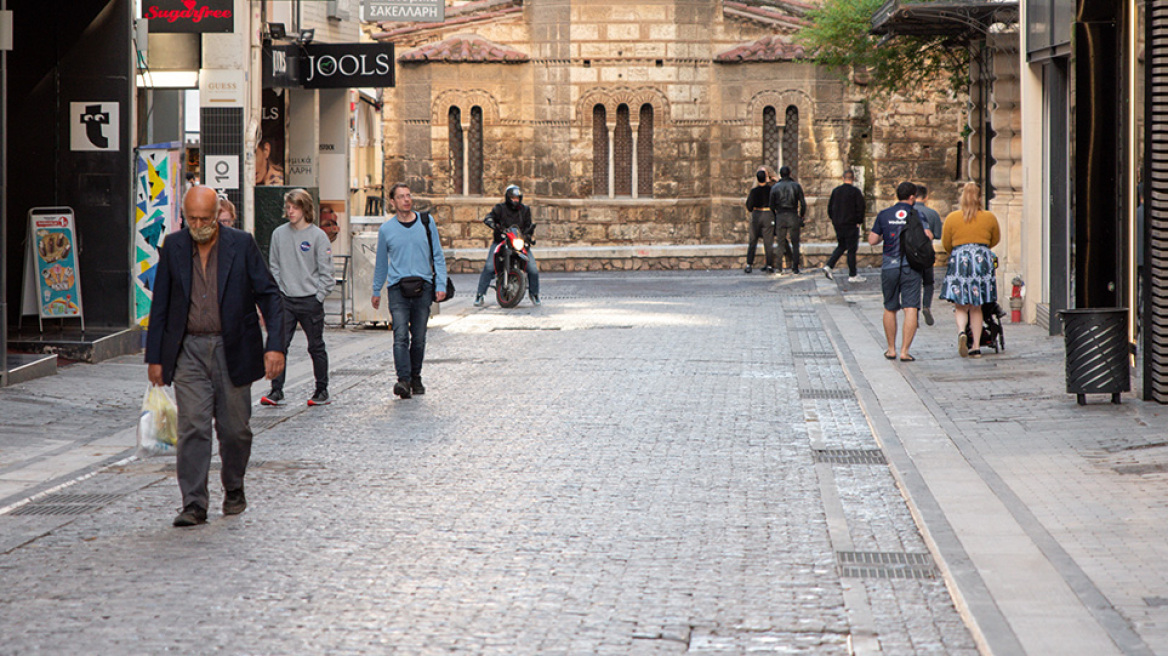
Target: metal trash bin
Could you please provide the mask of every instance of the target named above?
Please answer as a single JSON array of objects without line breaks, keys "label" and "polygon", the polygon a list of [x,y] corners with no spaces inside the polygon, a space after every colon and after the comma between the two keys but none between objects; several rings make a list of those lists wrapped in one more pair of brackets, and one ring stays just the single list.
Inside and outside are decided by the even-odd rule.
[{"label": "metal trash bin", "polygon": [[1112,394],[1111,403],[1120,404],[1120,394],[1131,390],[1127,325],[1128,310],[1124,308],[1087,308],[1063,310],[1059,314],[1064,324],[1066,381],[1068,394],[1076,394],[1078,405],[1086,405],[1085,394]]}]

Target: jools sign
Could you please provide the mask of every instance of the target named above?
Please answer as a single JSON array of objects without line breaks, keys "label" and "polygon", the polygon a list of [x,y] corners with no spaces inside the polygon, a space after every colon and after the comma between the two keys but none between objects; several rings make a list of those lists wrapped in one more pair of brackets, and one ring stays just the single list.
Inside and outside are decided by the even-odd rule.
[{"label": "jools sign", "polygon": [[394,87],[394,50],[392,44],[308,44],[303,46],[273,46],[264,53],[270,52],[270,58],[264,65],[265,86],[297,86],[310,89],[317,88]]},{"label": "jools sign", "polygon": [[234,31],[233,0],[142,0],[143,18],[149,22],[149,32],[154,33],[202,33],[225,32],[229,33]]}]

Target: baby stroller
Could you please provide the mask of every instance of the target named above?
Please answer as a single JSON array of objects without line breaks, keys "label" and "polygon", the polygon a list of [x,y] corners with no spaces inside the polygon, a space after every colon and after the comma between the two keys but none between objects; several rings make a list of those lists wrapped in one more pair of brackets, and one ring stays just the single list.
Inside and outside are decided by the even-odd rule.
[{"label": "baby stroller", "polygon": [[[983,319],[981,338],[979,342],[982,348],[993,348],[996,354],[1005,349],[1005,341],[1001,319],[1006,316],[1006,312],[995,302],[981,304]],[[971,325],[967,324],[965,330],[967,342],[972,348],[973,341]]]}]

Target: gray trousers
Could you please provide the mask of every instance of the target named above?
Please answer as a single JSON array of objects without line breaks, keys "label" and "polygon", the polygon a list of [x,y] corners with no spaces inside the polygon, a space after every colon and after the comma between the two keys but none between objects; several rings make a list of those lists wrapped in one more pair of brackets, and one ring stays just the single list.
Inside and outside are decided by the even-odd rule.
[{"label": "gray trousers", "polygon": [[184,507],[193,503],[205,509],[209,506],[208,481],[212,452],[212,417],[219,439],[222,483],[225,490],[241,490],[250,454],[253,434],[249,425],[251,413],[251,385],[234,386],[229,376],[222,337],[188,335],[184,339],[175,370],[174,385],[178,415],[177,476]]}]

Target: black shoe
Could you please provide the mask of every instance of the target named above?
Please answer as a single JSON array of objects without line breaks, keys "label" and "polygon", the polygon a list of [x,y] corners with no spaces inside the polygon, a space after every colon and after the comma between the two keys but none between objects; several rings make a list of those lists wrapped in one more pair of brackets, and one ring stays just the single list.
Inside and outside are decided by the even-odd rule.
[{"label": "black shoe", "polygon": [[753,269],[751,265],[747,265],[744,270],[744,273],[748,274],[752,273]]},{"label": "black shoe", "polygon": [[767,266],[763,268],[763,272],[768,274],[772,274],[776,272],[773,266]]},{"label": "black shoe", "polygon": [[310,406],[321,406],[330,404],[331,402],[327,389],[323,388],[318,388],[312,397],[308,400],[307,405]]},{"label": "black shoe", "polygon": [[927,308],[923,308],[921,312],[924,318],[925,324],[928,326],[933,326],[935,322],[934,318],[932,314],[931,309],[926,307]]},{"label": "black shoe", "polygon": [[531,301],[534,306],[539,306],[541,305],[541,301],[538,295],[536,294],[530,294]]},{"label": "black shoe", "polygon": [[409,385],[412,395],[423,395],[426,393],[426,389],[420,377],[411,378]]},{"label": "black shoe", "polygon": [[194,503],[190,503],[185,506],[182,512],[175,517],[173,521],[173,526],[178,527],[187,527],[206,523],[207,513],[206,509],[199,506]]},{"label": "black shoe", "polygon": [[246,509],[247,503],[243,488],[232,491],[226,491],[222,509],[224,515],[236,515],[241,513]]},{"label": "black shoe", "polygon": [[476,295],[473,304],[476,307],[482,307],[485,303],[483,295]]},{"label": "black shoe", "polygon": [[412,395],[410,383],[409,381],[404,381],[400,380],[395,383],[393,390],[393,393],[403,399],[409,399]]},{"label": "black shoe", "polygon": [[260,401],[262,405],[275,406],[283,405],[284,401],[284,395],[282,390],[272,390],[266,395],[262,396]]},{"label": "black shoe", "polygon": [[800,275],[801,273],[801,271],[797,268],[795,268],[791,270],[791,273],[794,275]]},{"label": "black shoe", "polygon": [[822,270],[825,276],[829,280],[833,280],[833,272],[831,268],[825,265],[821,270]]}]

